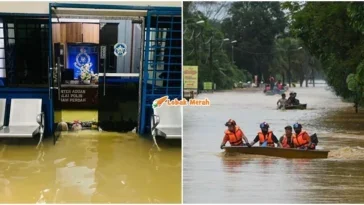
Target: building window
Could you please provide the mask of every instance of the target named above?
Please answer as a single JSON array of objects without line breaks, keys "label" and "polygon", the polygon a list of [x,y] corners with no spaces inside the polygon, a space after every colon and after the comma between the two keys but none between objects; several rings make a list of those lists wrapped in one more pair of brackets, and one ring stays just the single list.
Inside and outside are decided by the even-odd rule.
[{"label": "building window", "polygon": [[48,46],[48,19],[46,18],[6,16],[1,17],[3,27],[4,53],[4,65],[6,72],[7,85],[10,87],[44,87],[48,86],[48,57],[49,53]]}]

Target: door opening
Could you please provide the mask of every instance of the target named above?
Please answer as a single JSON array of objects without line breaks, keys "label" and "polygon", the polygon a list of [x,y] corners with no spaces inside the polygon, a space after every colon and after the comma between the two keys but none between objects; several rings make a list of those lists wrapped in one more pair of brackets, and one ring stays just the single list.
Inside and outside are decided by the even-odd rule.
[{"label": "door opening", "polygon": [[[53,68],[52,73],[53,79],[51,89],[53,89],[53,100],[55,113],[54,122],[57,124],[61,122],[66,123],[70,129],[72,124],[80,122],[83,127],[99,127],[103,130],[129,132],[138,126],[139,88],[139,79],[142,63],[144,24],[142,15],[145,11],[133,12],[130,17],[126,11],[116,11],[110,12],[81,9],[79,13],[74,10],[52,10],[52,30]],[[59,125],[58,130],[63,128]]]}]

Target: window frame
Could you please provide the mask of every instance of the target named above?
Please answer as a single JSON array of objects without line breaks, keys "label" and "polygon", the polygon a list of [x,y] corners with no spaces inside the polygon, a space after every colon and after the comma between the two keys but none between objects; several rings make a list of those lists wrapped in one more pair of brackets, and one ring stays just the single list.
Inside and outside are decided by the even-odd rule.
[{"label": "window frame", "polygon": [[[49,87],[49,66],[48,64],[50,52],[49,45],[49,34],[50,30],[49,25],[49,16],[46,14],[22,14],[0,13],[0,23],[1,21],[3,26],[4,56],[4,66],[6,78],[6,87],[13,87],[34,88]],[[35,37],[39,43],[32,45],[36,47],[35,51],[39,57],[40,58],[35,58],[31,57],[26,60],[33,59],[37,63],[33,63],[33,67],[40,67],[40,68],[29,70],[33,75],[27,79],[28,82],[20,82],[19,70],[22,70],[16,64],[17,58],[19,61],[19,56],[17,56],[17,49],[25,48],[30,45],[33,38],[28,33],[34,28]],[[18,37],[17,30],[25,30],[26,33],[24,38]],[[8,49],[12,43],[14,47],[14,54],[7,55]],[[11,69],[18,74],[10,75],[9,73]],[[24,24],[25,28],[18,28],[18,24]],[[15,80],[11,82],[9,77],[14,77]],[[11,36],[9,36],[9,30],[13,30]],[[16,43],[23,40],[23,44]],[[13,69],[9,66],[12,62]],[[34,25],[32,29],[28,25]],[[34,75],[41,75],[36,77]]]}]

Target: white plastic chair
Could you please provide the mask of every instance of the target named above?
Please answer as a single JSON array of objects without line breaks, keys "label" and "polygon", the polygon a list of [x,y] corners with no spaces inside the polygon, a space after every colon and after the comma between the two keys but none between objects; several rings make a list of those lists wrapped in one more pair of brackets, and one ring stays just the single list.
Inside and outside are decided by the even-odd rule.
[{"label": "white plastic chair", "polygon": [[6,103],[6,99],[0,99],[0,130],[3,128],[5,116]]},{"label": "white plastic chair", "polygon": [[154,114],[151,121],[152,133],[153,136],[159,136],[163,137],[167,139],[181,139],[182,133],[182,106],[167,106],[165,104],[158,108],[154,108]]},{"label": "white plastic chair", "polygon": [[9,126],[4,126],[2,130],[0,130],[0,138],[31,138],[35,135],[39,133],[40,135],[40,139],[38,145],[41,143],[43,137],[44,129],[44,115],[42,112],[42,99],[12,99],[11,102],[9,122]]}]

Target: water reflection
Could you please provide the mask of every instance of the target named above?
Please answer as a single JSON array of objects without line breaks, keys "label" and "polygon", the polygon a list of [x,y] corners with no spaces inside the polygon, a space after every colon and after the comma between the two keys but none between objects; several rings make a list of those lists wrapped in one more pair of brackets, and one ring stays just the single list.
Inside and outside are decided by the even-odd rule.
[{"label": "water reflection", "polygon": [[0,144],[2,148],[0,154],[0,203],[6,203],[177,203],[181,202],[181,157],[180,146],[162,146],[162,151],[157,151],[150,140],[140,138],[134,134],[123,134],[104,132],[82,131],[84,132],[64,134],[54,146],[50,140],[46,140],[40,149],[36,150],[34,145],[19,145],[12,143]]},{"label": "water reflection", "polygon": [[[359,203],[364,201],[362,193],[364,186],[364,165],[361,160],[364,160],[364,128],[358,125],[364,122],[364,114],[355,115],[352,105],[344,102],[324,87],[298,88],[291,89],[298,93],[298,99],[303,103],[308,103],[308,110],[276,110],[275,104],[279,96],[264,96],[260,90],[221,92],[200,95],[199,98],[209,97],[213,106],[204,108],[186,107],[184,111],[184,203],[191,203],[348,203]],[[284,127],[298,121],[303,124],[305,130],[312,134],[317,132],[320,142],[318,148],[330,150],[329,158],[324,160],[300,159],[286,159],[262,156],[240,155],[225,155],[219,148],[225,127],[224,122],[230,118],[234,119],[251,141],[256,136],[260,123],[264,121],[268,122],[276,136],[280,137],[284,132]]]}]

